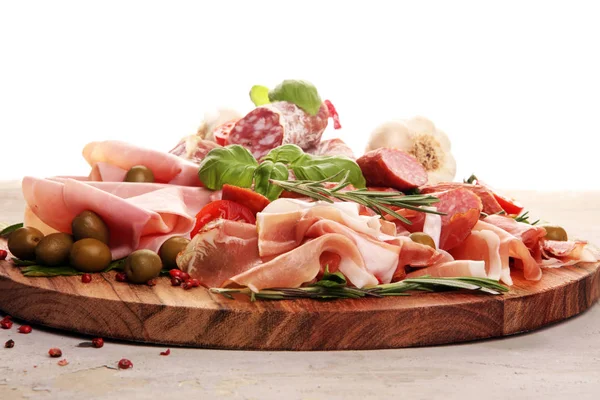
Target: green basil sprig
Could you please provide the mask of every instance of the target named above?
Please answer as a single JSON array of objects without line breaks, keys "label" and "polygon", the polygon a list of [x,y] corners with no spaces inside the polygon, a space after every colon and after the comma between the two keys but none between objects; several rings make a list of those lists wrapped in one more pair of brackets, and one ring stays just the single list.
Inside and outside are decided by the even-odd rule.
[{"label": "green basil sprig", "polygon": [[212,149],[202,161],[200,164],[199,177],[206,188],[213,190],[218,190],[222,188],[223,184],[230,184],[235,186],[248,188],[252,185],[254,173],[259,164],[251,153],[245,148],[239,145],[231,145],[229,146]]},{"label": "green basil sprig", "polygon": [[[317,156],[304,153],[299,146],[288,144],[272,149],[262,160],[260,165],[248,150],[239,145],[232,145],[211,150],[200,164],[199,176],[205,187],[214,190],[221,189],[224,184],[234,185],[240,187],[250,187],[254,181],[254,190],[273,201],[280,196],[282,190],[279,186],[271,184],[270,180],[287,180],[290,169],[299,180],[319,181],[334,176],[333,181],[338,182],[344,178],[357,189],[366,187],[366,181],[357,163],[348,157],[340,156]],[[347,177],[339,172],[348,172]]]},{"label": "green basil sprig", "polygon": [[285,80],[270,91],[266,86],[257,85],[253,86],[250,91],[250,95],[251,99],[256,106],[260,106],[271,102],[282,101],[286,101],[294,104],[309,114],[314,116],[318,114],[322,101],[315,86],[309,82],[302,80]]}]

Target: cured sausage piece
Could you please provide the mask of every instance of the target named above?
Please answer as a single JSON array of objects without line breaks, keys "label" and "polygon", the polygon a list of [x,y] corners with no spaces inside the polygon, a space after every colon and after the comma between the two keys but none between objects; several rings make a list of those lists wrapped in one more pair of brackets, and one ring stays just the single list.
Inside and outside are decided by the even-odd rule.
[{"label": "cured sausage piece", "polygon": [[369,186],[382,186],[391,187],[401,190],[407,190],[416,188],[423,185],[427,182],[427,173],[422,165],[411,155],[400,150],[388,148],[379,148],[363,155],[357,161]]},{"label": "cured sausage piece", "polygon": [[317,115],[311,116],[291,102],[276,102],[258,107],[237,122],[231,131],[228,138],[228,144],[239,144],[249,149],[256,159],[263,157],[272,149],[283,144],[295,144],[305,150],[316,146],[320,141],[328,122],[329,112],[326,106],[322,104]]},{"label": "cured sausage piece", "polygon": [[426,194],[443,191],[460,188],[466,189],[477,195],[481,200],[483,204],[482,212],[483,212],[489,215],[504,211],[496,199],[493,193],[487,188],[483,186],[465,183],[448,182],[446,183],[441,183],[433,185],[428,185],[420,188],[420,193]]}]

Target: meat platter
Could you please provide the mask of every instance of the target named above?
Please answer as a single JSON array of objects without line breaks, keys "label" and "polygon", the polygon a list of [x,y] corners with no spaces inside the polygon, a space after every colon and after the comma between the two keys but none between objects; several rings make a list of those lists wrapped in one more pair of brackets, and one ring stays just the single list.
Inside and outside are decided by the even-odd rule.
[{"label": "meat platter", "polygon": [[206,115],[197,132],[181,139],[169,153],[118,141],[90,142],[81,152],[91,168],[88,176],[23,177],[22,188],[26,204],[22,224],[3,227],[0,244],[0,310],[31,322],[76,332],[135,341],[219,348],[312,350],[391,348],[448,343],[507,335],[530,330],[576,315],[591,306],[600,295],[598,272],[599,250],[587,241],[572,238],[560,225],[533,219],[518,201],[505,196],[474,175],[458,182],[449,136],[424,117],[391,120],[374,128],[362,155],[357,157],[341,138],[322,140],[330,118],[336,130],[342,125],[332,101],[322,99],[314,86],[306,81],[286,80],[272,89],[255,85],[249,93],[255,108],[243,116],[230,108]]}]

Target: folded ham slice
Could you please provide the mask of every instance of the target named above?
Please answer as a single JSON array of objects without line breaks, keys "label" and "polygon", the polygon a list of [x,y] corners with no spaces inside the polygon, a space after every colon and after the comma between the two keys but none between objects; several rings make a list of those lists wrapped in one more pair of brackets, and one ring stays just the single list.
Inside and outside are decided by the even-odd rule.
[{"label": "folded ham slice", "polygon": [[414,278],[426,275],[434,277],[469,277],[486,278],[489,276],[486,272],[485,261],[462,260],[456,260],[454,261],[450,261],[435,265],[431,267],[420,269],[407,274],[406,278]]},{"label": "folded ham slice", "polygon": [[488,278],[498,280],[502,277],[502,261],[500,255],[500,239],[497,234],[489,230],[483,230],[479,231],[474,231],[458,246],[449,251],[456,260],[477,260],[485,262],[486,272]]},{"label": "folded ham slice", "polygon": [[158,251],[163,242],[172,236],[187,236],[195,224],[195,216],[200,209],[209,202],[211,192],[201,188],[149,183],[99,182],[89,182],[65,178],[43,179],[25,177],[22,184],[23,194],[28,207],[26,218],[27,225],[39,228],[43,231],[54,230],[71,234],[71,223],[74,217],[84,210],[90,210],[99,215],[108,226],[110,233],[110,246],[113,259],[121,258],[138,249],[147,249]]},{"label": "folded ham slice", "polygon": [[581,262],[595,262],[600,260],[600,252],[584,241],[565,241],[543,240],[540,244],[543,259],[541,262],[543,267],[548,268],[554,268],[571,265]]},{"label": "folded ham slice", "polygon": [[90,176],[92,180],[106,180],[122,181],[127,171],[132,167],[138,165],[143,165],[152,170],[156,182],[187,186],[203,186],[198,177],[198,165],[169,153],[139,147],[120,141],[104,141],[102,142],[92,142],[86,145],[83,150],[83,156],[92,168]]},{"label": "folded ham slice", "polygon": [[238,285],[247,287],[256,292],[263,289],[284,287],[295,288],[315,279],[321,271],[320,255],[328,251],[339,255],[341,259],[339,269],[346,277],[350,283],[359,288],[378,284],[377,278],[367,271],[360,253],[355,244],[348,238],[340,234],[330,233],[309,241],[293,250],[280,255],[268,262],[250,269],[229,279],[223,286]]},{"label": "folded ham slice", "polygon": [[504,230],[519,239],[532,251],[538,246],[541,240],[546,235],[546,231],[543,227],[532,225],[517,221],[513,218],[499,215],[491,215],[483,219],[486,223],[489,223]]},{"label": "folded ham slice", "polygon": [[189,273],[192,278],[197,278],[205,287],[219,287],[228,279],[261,264],[261,260],[258,254],[258,237],[255,225],[241,222],[219,219],[204,227],[191,241],[183,252],[178,255],[177,264],[180,269]]}]

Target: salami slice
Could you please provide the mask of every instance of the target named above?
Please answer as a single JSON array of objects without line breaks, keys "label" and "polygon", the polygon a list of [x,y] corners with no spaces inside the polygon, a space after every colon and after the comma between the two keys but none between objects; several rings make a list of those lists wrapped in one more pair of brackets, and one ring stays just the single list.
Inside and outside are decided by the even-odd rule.
[{"label": "salami slice", "polygon": [[495,198],[493,193],[486,187],[479,185],[465,183],[451,182],[444,183],[440,183],[433,185],[428,185],[420,188],[421,193],[425,194],[453,189],[462,188],[469,190],[478,196],[481,200],[483,204],[482,212],[483,212],[489,215],[503,211],[503,209]]},{"label": "salami slice", "polygon": [[378,148],[378,149],[368,152],[358,159],[357,162],[360,167],[365,178],[368,186],[380,186],[391,187],[401,190],[407,190],[416,188],[423,185],[427,182],[427,173],[423,166],[411,155],[400,150],[388,148]]},{"label": "salami slice", "polygon": [[350,158],[355,159],[354,153],[350,147],[344,142],[338,138],[321,141],[318,145],[309,149],[305,152],[315,155],[324,156],[345,156]]},{"label": "salami slice", "polygon": [[228,144],[238,144],[248,148],[257,159],[265,155],[272,149],[283,144],[295,144],[305,150],[315,147],[320,141],[328,122],[329,112],[326,106],[322,104],[317,115],[311,116],[291,102],[277,102],[258,107],[249,113],[235,124],[228,137]]}]

